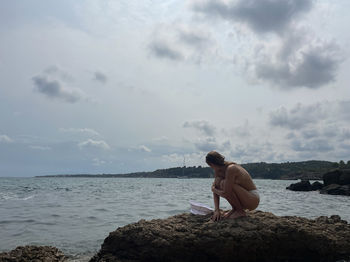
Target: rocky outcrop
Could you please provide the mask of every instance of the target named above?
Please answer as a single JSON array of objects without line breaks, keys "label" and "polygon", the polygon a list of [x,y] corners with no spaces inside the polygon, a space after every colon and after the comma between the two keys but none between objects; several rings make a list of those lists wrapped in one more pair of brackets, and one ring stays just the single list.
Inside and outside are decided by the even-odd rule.
[{"label": "rocky outcrop", "polygon": [[347,169],[343,170],[338,170],[340,169],[325,173],[323,176],[324,186],[320,192],[320,193],[324,194],[339,195],[345,195],[350,196],[350,170]]},{"label": "rocky outcrop", "polygon": [[149,221],[141,220],[139,222],[122,227],[111,233],[105,240],[98,254],[93,257],[89,262],[144,261],[277,261],[333,261],[350,259],[350,226],[346,221],[342,221],[339,216],[323,217],[313,220],[294,216],[284,217],[279,217],[267,212],[254,211],[248,213],[248,216],[236,219],[224,220],[215,223],[210,221],[210,216],[197,216],[190,214],[181,214],[165,219],[158,219]]},{"label": "rocky outcrop", "polygon": [[350,196],[350,185],[346,185],[330,184],[330,185],[323,187],[320,192],[322,194],[339,195],[341,195]]},{"label": "rocky outcrop", "polygon": [[307,180],[303,180],[299,182],[292,184],[285,188],[294,191],[309,191],[320,190],[320,193],[324,194],[337,195],[341,195],[350,196],[350,170],[342,170],[338,169],[325,173],[323,176],[323,180],[324,184],[317,181],[312,184]]},{"label": "rocky outcrop", "polygon": [[292,184],[285,189],[288,189],[294,191],[311,191],[311,185],[309,181],[307,180],[302,180],[302,181],[295,183]]},{"label": "rocky outcrop", "polygon": [[350,185],[350,171],[349,169],[345,169],[341,170],[338,170],[340,169],[325,173],[323,176],[324,185],[327,186],[332,184],[345,185]]},{"label": "rocky outcrop", "polygon": [[9,252],[0,253],[0,262],[23,262],[27,261],[40,262],[59,262],[68,261],[64,255],[61,251],[54,247],[48,246],[20,246],[15,249]]},{"label": "rocky outcrop", "polygon": [[322,187],[323,189],[323,184],[317,181],[311,184],[308,180],[302,180],[302,181],[295,183],[292,184],[287,187],[286,188],[286,189],[294,191],[313,191],[320,190]]}]

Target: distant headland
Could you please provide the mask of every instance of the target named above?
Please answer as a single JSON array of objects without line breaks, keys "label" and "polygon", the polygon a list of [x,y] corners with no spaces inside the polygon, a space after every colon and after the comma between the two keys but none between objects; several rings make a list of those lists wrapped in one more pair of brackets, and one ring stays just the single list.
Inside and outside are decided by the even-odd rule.
[{"label": "distant headland", "polygon": [[[294,179],[322,180],[323,174],[335,169],[350,169],[350,160],[346,164],[344,161],[336,162],[312,160],[307,161],[278,163],[268,163],[264,162],[241,164],[251,175],[253,178],[266,179],[283,179],[281,180]],[[160,169],[149,172],[139,172],[123,174],[63,174],[40,176],[35,177],[88,177],[111,178],[158,178],[210,178],[214,176],[212,169],[208,167],[196,166],[191,167],[186,166],[182,167],[177,167],[165,169]]]}]

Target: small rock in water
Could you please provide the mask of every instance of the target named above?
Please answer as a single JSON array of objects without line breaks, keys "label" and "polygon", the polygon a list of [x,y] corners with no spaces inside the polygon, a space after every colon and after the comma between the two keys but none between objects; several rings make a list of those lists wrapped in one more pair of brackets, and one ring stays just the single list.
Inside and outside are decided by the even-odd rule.
[{"label": "small rock in water", "polygon": [[47,246],[20,246],[9,252],[0,253],[0,262],[23,262],[27,261],[44,262],[62,262],[67,261],[67,259],[62,251],[61,251],[55,247]]}]

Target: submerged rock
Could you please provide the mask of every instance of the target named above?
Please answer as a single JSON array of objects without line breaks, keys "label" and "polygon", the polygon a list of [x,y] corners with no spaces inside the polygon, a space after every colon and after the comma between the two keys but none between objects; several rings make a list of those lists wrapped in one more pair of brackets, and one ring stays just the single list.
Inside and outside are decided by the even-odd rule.
[{"label": "submerged rock", "polygon": [[190,214],[182,214],[167,218],[148,221],[143,220],[120,228],[110,234],[104,241],[98,254],[93,257],[89,262],[138,261],[266,261],[335,261],[343,259],[348,260],[350,256],[350,226],[338,216],[322,217],[314,220],[293,216],[279,217],[267,212],[253,211],[248,213],[247,217],[220,221],[215,223],[210,221],[210,215],[204,216],[198,216]]},{"label": "submerged rock", "polygon": [[293,191],[311,191],[312,189],[312,187],[309,181],[307,180],[302,180],[302,181],[295,183],[292,184],[285,188]]},{"label": "submerged rock", "polygon": [[322,189],[324,185],[320,182],[316,181],[315,182],[311,184],[311,190],[314,191]]},{"label": "submerged rock", "polygon": [[27,261],[44,262],[62,262],[67,260],[63,253],[58,249],[54,247],[48,246],[20,246],[15,249],[9,252],[0,253],[0,262],[23,262]]}]

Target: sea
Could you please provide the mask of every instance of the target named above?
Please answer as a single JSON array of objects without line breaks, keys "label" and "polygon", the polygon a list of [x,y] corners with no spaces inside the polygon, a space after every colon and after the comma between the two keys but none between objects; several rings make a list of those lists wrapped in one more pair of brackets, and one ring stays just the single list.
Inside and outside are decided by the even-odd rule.
[{"label": "sea", "polygon": [[[190,211],[190,200],[213,207],[213,202],[211,190],[212,179],[142,178],[87,178],[33,177],[31,178],[0,178],[0,252],[8,251],[22,245],[50,245],[59,248],[68,256],[71,261],[86,261],[96,253],[109,233],[125,225],[144,219],[149,220],[163,218]],[[322,195],[318,191],[306,192],[295,192],[286,190],[287,186],[297,181],[287,180],[278,180],[254,179],[261,196],[261,201],[258,210],[271,212],[279,216],[300,216],[312,219],[321,216],[339,215],[343,220],[350,222],[350,197],[344,196]],[[227,210],[230,206],[225,199],[221,199],[220,207]]]}]

